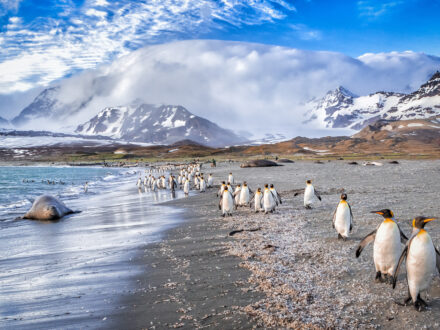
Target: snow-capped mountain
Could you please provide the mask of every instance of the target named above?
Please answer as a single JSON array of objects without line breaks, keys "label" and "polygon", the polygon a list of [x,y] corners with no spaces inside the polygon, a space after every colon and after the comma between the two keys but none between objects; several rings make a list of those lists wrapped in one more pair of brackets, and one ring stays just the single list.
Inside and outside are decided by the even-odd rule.
[{"label": "snow-capped mountain", "polygon": [[238,136],[231,131],[222,128],[206,119],[194,115],[182,106],[142,104],[140,105],[109,107],[104,109],[84,124],[78,126],[75,132],[80,134],[89,135],[101,135],[128,141],[164,144],[171,144],[181,140],[189,140],[206,145],[215,147],[241,143],[245,140]]},{"label": "snow-capped mountain", "polygon": [[6,128],[10,126],[10,125],[9,121],[5,119],[2,117],[0,117],[0,128]]},{"label": "snow-capped mountain", "polygon": [[308,118],[307,122],[316,122],[330,128],[349,128],[358,130],[380,119],[395,120],[418,119],[428,118],[432,116],[440,114],[440,72],[436,72],[431,78],[416,91],[410,94],[404,94],[388,92],[379,92],[365,96],[357,96],[347,90],[341,86],[334,90],[328,92],[321,100],[312,100],[307,106],[311,109],[305,114]]},{"label": "snow-capped mountain", "polygon": [[72,95],[64,95],[65,91],[61,90],[60,86],[56,86],[44,90],[10,122],[16,127],[22,127],[39,119],[59,121],[59,122],[69,118],[83,109],[93,97],[77,98]]}]

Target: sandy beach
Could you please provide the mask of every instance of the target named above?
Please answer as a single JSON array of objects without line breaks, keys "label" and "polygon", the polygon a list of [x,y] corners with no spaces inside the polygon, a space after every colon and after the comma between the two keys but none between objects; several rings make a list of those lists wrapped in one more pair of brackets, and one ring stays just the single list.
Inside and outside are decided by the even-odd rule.
[{"label": "sandy beach", "polygon": [[[372,245],[366,248],[358,260],[354,255],[358,242],[383,220],[369,211],[388,208],[394,211],[401,227],[406,234],[410,234],[410,219],[419,215],[438,216],[438,198],[440,191],[440,161],[401,161],[394,165],[383,159],[383,166],[349,165],[347,160],[320,163],[303,161],[272,168],[240,168],[238,163],[222,163],[215,169],[203,167],[202,172],[213,173],[216,185],[232,171],[237,182],[247,181],[253,190],[273,182],[284,201],[273,214],[255,214],[250,208],[239,208],[232,217],[222,218],[218,208],[217,187],[202,193],[193,192],[189,197],[170,200],[168,195],[160,194],[151,199],[150,192],[138,193],[136,188],[94,196],[97,207],[89,206],[67,222],[45,225],[49,235],[56,233],[58,239],[50,244],[72,243],[55,256],[55,273],[51,263],[32,266],[19,274],[11,268],[2,278],[12,303],[20,295],[27,298],[26,303],[14,308],[13,314],[0,320],[3,328],[85,328],[122,329],[206,328],[237,329],[260,328],[439,328],[440,280],[435,278],[427,299],[430,306],[425,312],[416,312],[412,306],[403,307],[398,305],[406,296],[405,270],[401,274],[395,291],[387,284],[374,283],[375,272],[372,257]],[[345,242],[338,240],[330,221],[343,188],[346,192],[354,214],[354,228],[351,237]],[[311,179],[323,198],[310,211],[303,208],[303,195],[294,197],[294,192],[304,187],[306,179]],[[161,216],[169,229],[154,236],[153,243],[147,244],[145,239],[152,228],[148,221],[150,215]],[[434,221],[426,227],[438,247],[440,240],[440,225]],[[81,239],[95,243],[83,250],[75,250],[75,240]],[[13,287],[13,276],[25,276],[20,287]],[[90,226],[90,219],[99,215],[103,216],[98,225]],[[231,237],[228,233],[238,229],[257,229],[238,233]],[[85,253],[92,257],[87,263],[79,262]],[[72,208],[81,209],[82,199],[72,204]],[[3,301],[2,310],[6,308],[8,302]],[[38,281],[29,282],[30,275]],[[36,239],[31,246],[39,247]],[[10,262],[24,261],[12,258]],[[32,234],[23,232],[25,238]]]},{"label": "sandy beach", "polygon": [[[387,284],[374,283],[375,272],[372,257],[372,246],[367,247],[358,260],[354,255],[358,242],[383,220],[369,211],[385,208],[393,209],[404,233],[410,234],[410,219],[418,215],[438,215],[438,206],[440,161],[401,161],[395,165],[383,160],[383,166],[348,165],[346,161],[333,161],[328,163],[298,162],[280,167],[241,169],[238,164],[222,164],[212,171],[217,180],[224,180],[231,170],[238,182],[246,180],[252,189],[273,182],[283,197],[283,203],[274,214],[256,214],[247,208],[241,208],[231,217],[223,219],[217,207],[216,190],[165,203],[184,210],[184,223],[166,233],[163,241],[145,248],[135,261],[145,265],[145,274],[138,278],[136,293],[124,296],[120,302],[126,307],[115,315],[115,326],[129,328],[244,328],[261,327],[312,328],[436,328],[440,325],[437,316],[440,310],[440,280],[434,279],[427,300],[430,306],[425,312],[416,312],[412,306],[403,307],[398,305],[406,296],[405,270],[401,274],[395,291]],[[342,188],[346,191],[354,213],[354,228],[351,237],[345,242],[339,240],[331,224],[332,215]],[[323,200],[308,211],[302,205],[302,195],[294,197],[292,192],[303,187],[306,179],[312,179]],[[433,221],[427,228],[437,246],[440,241],[440,226]],[[231,229],[261,229],[228,236]]]}]

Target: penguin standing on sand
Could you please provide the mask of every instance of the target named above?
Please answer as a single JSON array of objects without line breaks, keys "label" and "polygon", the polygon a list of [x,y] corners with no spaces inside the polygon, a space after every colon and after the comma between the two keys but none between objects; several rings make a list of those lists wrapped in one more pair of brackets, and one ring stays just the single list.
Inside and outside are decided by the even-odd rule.
[{"label": "penguin standing on sand", "polygon": [[223,181],[220,187],[218,192],[217,193],[217,197],[221,196],[220,197],[223,195],[224,188],[225,190],[226,185],[225,181]]},{"label": "penguin standing on sand", "polygon": [[88,191],[88,182],[86,182],[84,186],[84,192],[87,193]]},{"label": "penguin standing on sand", "polygon": [[190,186],[190,180],[187,178],[184,184],[183,191],[184,189],[184,194],[187,196],[189,194]]},{"label": "penguin standing on sand", "polygon": [[276,201],[280,204],[282,204],[281,196],[278,193],[274,187],[274,186],[272,183],[270,186],[270,190],[273,194],[275,198]]},{"label": "penguin standing on sand", "polygon": [[427,307],[427,303],[421,298],[420,294],[429,289],[433,277],[437,271],[440,272],[440,254],[433,243],[431,237],[424,227],[427,223],[436,219],[418,216],[413,221],[413,232],[404,249],[399,259],[397,268],[393,276],[393,289],[395,288],[400,267],[406,258],[407,279],[408,287],[408,296],[404,303],[407,304],[412,300],[416,309],[421,311],[422,307]]},{"label": "penguin standing on sand", "polygon": [[265,184],[265,187],[263,195],[263,206],[265,214],[266,214],[269,212],[273,213],[274,209],[275,211],[275,206],[279,204],[278,203],[276,200],[274,195],[273,194],[270,190],[268,184]]},{"label": "penguin standing on sand", "polygon": [[208,177],[207,183],[207,187],[210,188],[213,186],[213,178],[211,172]]},{"label": "penguin standing on sand", "polygon": [[140,177],[139,177],[136,184],[139,190],[140,188],[141,190],[142,181]]},{"label": "penguin standing on sand", "polygon": [[[373,256],[376,272],[376,282],[383,282],[391,278],[395,272],[402,250],[401,244],[406,242],[407,238],[401,230],[395,220],[393,212],[387,208],[382,210],[372,212],[383,216],[384,220],[378,227],[364,238],[360,243],[356,251],[356,258],[358,258],[365,247],[374,240]],[[381,278],[383,273],[385,278]]]},{"label": "penguin standing on sand", "polygon": [[242,190],[241,184],[239,184],[236,186],[233,196],[234,194],[234,198],[235,208],[237,209],[238,205],[239,207],[240,202],[241,188]]},{"label": "penguin standing on sand", "polygon": [[228,179],[227,181],[232,185],[235,183],[234,178],[232,174],[233,173],[229,173]]},{"label": "penguin standing on sand", "polygon": [[320,200],[318,201],[321,201],[321,198],[319,194],[315,190],[311,180],[307,180],[306,183],[306,187],[304,193],[304,205],[306,209],[311,209],[311,205],[315,202],[316,198]]},{"label": "penguin standing on sand", "polygon": [[353,216],[350,204],[347,201],[347,194],[341,194],[341,199],[334,213],[333,218],[333,228],[335,228],[338,234],[338,239],[342,239],[345,241],[349,235],[353,227]]},{"label": "penguin standing on sand", "polygon": [[254,209],[255,213],[256,213],[263,210],[262,202],[263,200],[263,194],[261,190],[261,188],[258,188],[251,200],[250,203],[250,208],[251,206],[252,200],[254,200]]},{"label": "penguin standing on sand", "polygon": [[240,206],[245,206],[249,204],[250,199],[250,195],[252,192],[248,186],[246,181],[245,181],[240,192],[239,203]]},{"label": "penguin standing on sand", "polygon": [[206,190],[206,182],[203,177],[204,176],[200,176],[199,184],[200,190],[199,188],[200,192],[205,192]]},{"label": "penguin standing on sand", "polygon": [[220,199],[219,206],[219,208],[222,212],[222,216],[225,218],[226,214],[232,216],[232,212],[234,205],[232,192],[227,188],[229,187],[225,186],[224,190]]}]

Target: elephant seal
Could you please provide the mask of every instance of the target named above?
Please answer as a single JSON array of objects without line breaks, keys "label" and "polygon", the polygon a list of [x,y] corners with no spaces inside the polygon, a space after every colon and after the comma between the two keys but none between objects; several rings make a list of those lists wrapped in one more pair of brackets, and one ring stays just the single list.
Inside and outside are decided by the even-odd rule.
[{"label": "elephant seal", "polygon": [[260,159],[256,159],[258,160],[253,160],[245,162],[240,165],[241,168],[256,167],[265,167],[278,166],[282,166],[282,165],[272,161],[268,160]]},{"label": "elephant seal", "polygon": [[81,211],[74,211],[68,208],[63,202],[52,196],[48,195],[42,195],[37,198],[33,203],[31,208],[21,219],[46,220],[57,220],[61,218],[66,215],[74,213],[78,213]]}]

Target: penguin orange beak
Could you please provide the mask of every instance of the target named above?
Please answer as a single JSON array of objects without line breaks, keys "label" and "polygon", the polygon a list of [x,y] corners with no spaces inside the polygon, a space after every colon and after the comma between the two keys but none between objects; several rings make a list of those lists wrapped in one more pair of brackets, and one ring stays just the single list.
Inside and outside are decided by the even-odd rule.
[{"label": "penguin orange beak", "polygon": [[435,218],[427,218],[429,219],[425,219],[424,222],[425,223],[435,220],[437,219]]},{"label": "penguin orange beak", "polygon": [[380,211],[371,211],[371,213],[380,214],[378,215],[383,215],[384,213]]}]

